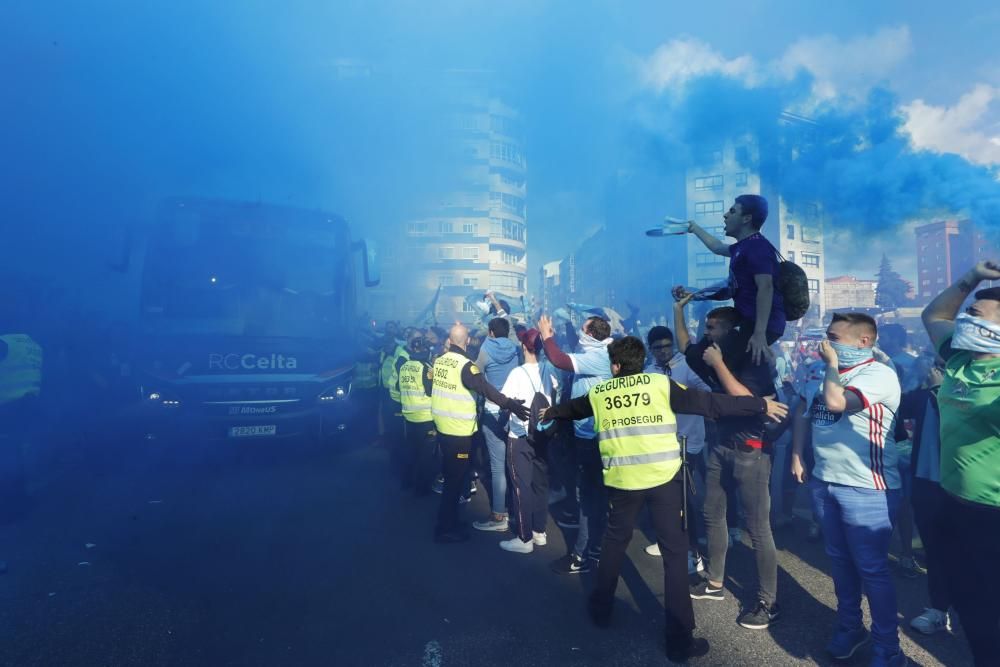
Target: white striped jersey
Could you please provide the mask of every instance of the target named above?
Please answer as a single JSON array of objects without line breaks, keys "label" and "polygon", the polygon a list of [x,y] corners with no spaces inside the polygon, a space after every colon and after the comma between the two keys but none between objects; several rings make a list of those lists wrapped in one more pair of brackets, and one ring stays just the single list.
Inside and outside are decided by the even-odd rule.
[{"label": "white striped jersey", "polygon": [[852,392],[860,398],[864,408],[851,414],[833,413],[826,408],[821,386],[807,388],[816,390],[810,409],[810,415],[815,461],[813,476],[825,482],[880,490],[900,488],[901,484],[894,434],[895,421],[900,399],[900,384],[895,371],[888,366],[872,360],[840,372],[840,380],[846,391]]}]

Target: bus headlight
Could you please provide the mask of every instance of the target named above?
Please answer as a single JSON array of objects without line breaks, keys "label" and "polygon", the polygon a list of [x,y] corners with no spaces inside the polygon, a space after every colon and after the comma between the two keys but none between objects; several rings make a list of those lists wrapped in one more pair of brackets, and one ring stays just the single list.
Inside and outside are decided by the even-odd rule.
[{"label": "bus headlight", "polygon": [[180,406],[180,401],[177,397],[170,393],[157,390],[148,390],[144,395],[147,403],[154,405],[170,408],[174,408]]},{"label": "bus headlight", "polygon": [[324,403],[345,400],[349,397],[351,389],[350,383],[345,385],[337,385],[328,389],[319,395],[319,402]]}]

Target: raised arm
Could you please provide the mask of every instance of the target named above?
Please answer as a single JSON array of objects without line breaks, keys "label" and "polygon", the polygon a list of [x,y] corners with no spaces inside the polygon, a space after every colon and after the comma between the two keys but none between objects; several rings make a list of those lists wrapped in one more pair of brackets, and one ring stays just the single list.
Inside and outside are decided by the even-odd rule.
[{"label": "raised arm", "polygon": [[820,341],[819,354],[827,365],[822,387],[823,398],[829,411],[836,414],[843,413],[852,413],[862,410],[865,406],[860,396],[852,391],[846,391],[840,380],[838,366],[839,360],[836,352],[827,340]]},{"label": "raised arm", "polygon": [[731,396],[753,396],[753,394],[746,386],[739,382],[725,363],[721,350],[716,343],[704,350],[703,359],[707,365],[711,367],[715,372],[727,394]]},{"label": "raised arm", "polygon": [[689,332],[687,327],[684,309],[693,297],[693,294],[688,294],[679,300],[674,302],[673,308],[674,326],[675,341],[677,349],[681,354],[685,353],[691,341]]},{"label": "raised arm", "polygon": [[730,253],[729,246],[721,240],[701,227],[693,221],[688,221],[688,232],[693,234],[712,252],[717,255],[729,257]]},{"label": "raised arm", "polygon": [[979,283],[984,280],[1000,280],[1000,261],[985,261],[977,264],[955,283],[946,289],[931,301],[922,313],[922,320],[935,349],[939,349],[942,343],[953,334],[955,319],[962,304]]},{"label": "raised arm", "polygon": [[559,347],[554,335],[554,330],[551,318],[546,315],[541,315],[536,326],[542,338],[546,356],[555,367],[565,371],[574,372],[572,360],[569,355],[563,352]]}]

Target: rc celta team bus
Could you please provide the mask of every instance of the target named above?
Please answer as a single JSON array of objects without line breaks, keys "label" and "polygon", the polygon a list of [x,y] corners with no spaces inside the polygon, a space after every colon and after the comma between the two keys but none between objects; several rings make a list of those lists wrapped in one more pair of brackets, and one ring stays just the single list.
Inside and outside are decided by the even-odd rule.
[{"label": "rc celta team bus", "polygon": [[199,199],[171,199],[162,203],[144,251],[140,304],[141,334],[137,365],[145,409],[158,428],[215,439],[260,439],[307,435],[331,435],[344,428],[351,415],[351,382],[357,350],[355,255],[360,251],[366,285],[379,283],[377,260],[370,242],[352,242],[347,223],[337,215],[268,204]]}]

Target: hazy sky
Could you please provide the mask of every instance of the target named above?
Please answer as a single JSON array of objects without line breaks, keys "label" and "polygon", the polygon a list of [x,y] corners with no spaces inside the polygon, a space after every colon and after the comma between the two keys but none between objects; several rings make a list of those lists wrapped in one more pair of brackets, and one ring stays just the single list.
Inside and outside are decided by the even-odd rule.
[{"label": "hazy sky", "polygon": [[[239,197],[336,210],[368,233],[405,218],[418,198],[447,173],[437,135],[442,129],[435,88],[444,69],[490,69],[527,120],[530,269],[566,253],[566,245],[603,220],[602,199],[617,170],[661,129],[689,123],[669,115],[686,109],[684,96],[702,80],[731,81],[780,96],[793,89],[796,104],[865,117],[873,86],[893,95],[888,114],[895,115],[910,147],[960,155],[981,166],[1000,164],[1000,58],[994,49],[1000,11],[980,2],[922,3],[918,13],[911,2],[804,3],[771,1],[695,3],[470,2],[192,2],[13,1],[0,10],[0,58],[5,80],[1,220],[17,229],[21,247],[3,257],[84,264],[111,244],[120,223],[148,218],[157,199],[174,193]],[[900,218],[873,239],[858,229],[827,244],[828,273],[870,274],[882,249],[890,250],[903,272],[913,275],[913,253],[899,251],[910,237]],[[701,102],[738,114],[743,102],[724,85]],[[360,79],[339,77],[337,64],[346,58],[369,64],[373,75]],[[664,208],[678,207],[677,193],[666,192]],[[953,201],[957,187],[932,202]],[[920,173],[939,173],[933,163]]]}]

